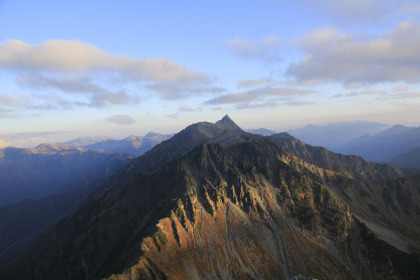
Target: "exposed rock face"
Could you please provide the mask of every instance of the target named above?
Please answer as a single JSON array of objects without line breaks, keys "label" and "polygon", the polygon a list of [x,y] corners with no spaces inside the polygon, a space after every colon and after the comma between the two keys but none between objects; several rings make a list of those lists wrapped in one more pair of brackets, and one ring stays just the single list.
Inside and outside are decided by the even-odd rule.
[{"label": "exposed rock face", "polygon": [[[316,166],[283,150],[277,145],[265,138],[229,131],[218,125],[207,123],[197,123],[187,128],[140,157],[107,183],[103,190],[76,212],[43,234],[21,260],[2,275],[21,279],[99,279],[120,272],[109,279],[289,279],[298,275],[320,279],[414,279],[420,273],[418,256],[405,253],[386,243],[357,217],[367,218],[362,206],[352,202],[362,187],[372,187],[372,195],[386,189],[378,183],[358,180],[355,171],[337,172]],[[392,190],[390,196],[393,201],[405,201],[409,204],[406,216],[402,216],[406,223],[418,218],[417,203],[420,188],[416,180],[408,179],[396,186],[408,185],[412,197],[393,186],[383,183]],[[397,218],[401,212],[393,211]]]},{"label": "exposed rock face", "polygon": [[[321,147],[315,147],[306,144],[285,133],[281,133],[268,137],[271,141],[283,149],[305,160],[318,166],[345,175],[341,180],[338,188],[333,185],[326,186],[344,203],[351,208],[352,213],[369,225],[371,229],[379,233],[384,233],[381,237],[403,251],[411,252],[410,246],[416,251],[420,251],[420,223],[419,216],[420,212],[419,187],[420,178],[418,174],[420,170],[396,168],[387,164],[381,164],[365,161],[359,156],[348,156],[331,152]],[[403,177],[408,175],[411,177]]]},{"label": "exposed rock face", "polygon": [[[321,177],[324,171],[314,166],[301,166],[286,154],[273,148],[265,147],[261,150],[263,143],[255,145],[246,142],[226,149],[216,146],[203,146],[202,151],[196,151],[196,161],[183,161],[191,185],[187,190],[188,197],[184,201],[178,200],[177,208],[171,212],[170,217],[160,220],[157,233],[152,237],[146,238],[142,244],[144,254],[139,263],[126,272],[123,279],[136,275],[141,279],[163,278],[178,279],[288,279],[293,275],[300,273],[322,279],[379,279],[388,275],[389,263],[381,263],[369,257],[372,245],[365,235],[370,235],[369,230],[351,216],[348,208],[344,205],[327,189],[319,181],[326,180],[331,184],[337,184],[336,178]],[[393,253],[389,246],[382,242],[376,249],[386,248],[393,261],[399,258],[397,250]],[[297,177],[296,168],[301,168]],[[374,264],[377,271],[370,268]]]},{"label": "exposed rock face", "polygon": [[147,238],[141,243],[144,254],[139,263],[130,270],[146,278],[161,277],[176,279],[288,279],[297,272],[315,273],[325,276],[319,263],[313,256],[320,254],[330,257],[327,265],[323,259],[324,269],[328,268],[328,274],[345,279],[350,277],[342,265],[335,263],[335,258],[319,244],[314,244],[311,240],[312,231],[317,231],[322,236],[321,224],[325,225],[326,234],[335,238],[344,238],[352,220],[345,206],[333,198],[323,201],[324,205],[318,205],[313,202],[321,199],[322,188],[310,175],[298,178],[294,174],[294,168],[287,163],[288,157],[275,146],[260,148],[270,143],[256,143],[244,142],[227,148],[217,145],[202,145],[183,158],[181,163],[186,183],[186,196],[177,200],[177,204],[168,217],[160,220],[157,233],[152,237]]}]

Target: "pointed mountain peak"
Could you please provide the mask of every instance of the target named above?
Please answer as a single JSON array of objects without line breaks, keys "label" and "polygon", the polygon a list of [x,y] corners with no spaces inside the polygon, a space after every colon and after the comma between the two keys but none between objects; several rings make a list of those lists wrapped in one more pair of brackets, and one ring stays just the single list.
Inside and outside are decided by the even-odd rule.
[{"label": "pointed mountain peak", "polygon": [[151,131],[144,136],[145,137],[154,137],[159,135],[160,134],[152,131]]},{"label": "pointed mountain peak", "polygon": [[244,131],[226,114],[222,119],[216,122],[216,125],[221,128],[225,130],[230,130],[236,133],[243,133]]},{"label": "pointed mountain peak", "polygon": [[227,114],[220,120],[222,121],[227,120],[228,121],[232,121],[233,122],[231,118],[230,118],[228,114]]}]

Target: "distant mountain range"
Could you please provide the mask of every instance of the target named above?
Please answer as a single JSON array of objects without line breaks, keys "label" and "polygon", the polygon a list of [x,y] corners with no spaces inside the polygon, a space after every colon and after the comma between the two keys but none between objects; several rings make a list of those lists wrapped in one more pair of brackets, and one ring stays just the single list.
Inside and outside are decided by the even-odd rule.
[{"label": "distant mountain range", "polygon": [[120,140],[107,138],[97,137],[89,138],[91,137],[78,138],[64,143],[71,144],[92,150],[96,150],[105,152],[110,153],[124,153],[129,154],[134,156],[138,156],[150,150],[155,145],[172,137],[172,135],[168,135],[151,132],[142,137],[132,135]]},{"label": "distant mountain range", "polygon": [[110,175],[119,167],[128,162],[132,157],[127,155],[123,156],[117,154],[113,155],[101,152],[90,150],[84,148],[74,147],[62,143],[53,145],[47,144],[42,144],[33,149],[12,148],[12,147],[0,149],[0,206],[2,206],[20,201],[26,199],[33,199],[61,192],[65,192],[70,190],[71,183],[80,181],[84,176],[89,175],[83,183],[73,186],[73,188],[83,188],[90,185],[97,179]]},{"label": "distant mountain range", "polygon": [[364,135],[367,136],[364,138],[370,138],[370,136],[381,137],[385,137],[399,134],[407,132],[414,129],[416,127],[408,127],[401,125],[397,124],[375,135],[375,133],[372,133],[368,135]]},{"label": "distant mountain range", "polygon": [[269,136],[274,134],[277,133],[273,131],[268,129],[263,128],[260,128],[256,129],[247,129],[246,131],[250,133],[257,134],[265,136]]},{"label": "distant mountain range", "polygon": [[20,255],[41,232],[51,226],[64,216],[79,203],[90,193],[96,189],[101,181],[114,174],[129,162],[134,157],[127,155],[111,154],[69,146],[61,143],[52,145],[48,144],[42,144],[33,149],[6,148],[0,150],[0,267],[11,262]]},{"label": "distant mountain range", "polygon": [[122,140],[118,140],[101,137],[82,137],[64,143],[48,144],[42,144],[33,149],[8,148],[0,149],[0,267],[14,261],[40,233],[63,217],[97,187],[100,181],[115,173],[134,157],[128,154],[136,155],[141,154],[149,150],[155,145],[172,136],[150,132],[144,137],[130,136]]},{"label": "distant mountain range", "polygon": [[408,127],[399,125],[391,127],[391,128],[373,136],[365,136],[354,140],[339,149],[339,152],[346,154],[357,154],[370,161],[383,162],[390,162],[395,158],[410,151],[415,148],[420,148],[420,128]]},{"label": "distant mountain range", "polygon": [[109,137],[105,137],[98,136],[94,137],[81,137],[68,141],[64,142],[64,144],[68,144],[66,145],[81,147],[94,144],[105,140],[116,140],[114,139]]},{"label": "distant mountain range", "polygon": [[414,149],[393,158],[390,162],[392,165],[403,168],[411,167],[415,168],[420,169],[420,148],[414,148]]},{"label": "distant mountain range", "polygon": [[[17,202],[24,199],[34,199],[60,192],[68,191],[67,185],[71,182],[75,181],[86,173],[95,168],[102,166],[106,166],[112,162],[117,162],[121,160],[126,163],[128,159],[142,154],[150,150],[157,144],[170,138],[173,135],[167,135],[151,132],[143,137],[132,136],[119,140],[100,137],[84,137],[75,139],[64,143],[48,144],[41,144],[32,149],[17,148],[11,147],[0,149],[0,207],[8,204]],[[94,181],[96,177],[92,175],[90,183]],[[125,157],[117,154],[126,154]]]},{"label": "distant mountain range", "polygon": [[416,279],[420,272],[420,179],[419,170],[397,168],[390,165],[367,162],[360,157],[337,154],[324,148],[308,145],[286,133],[263,136],[244,132],[226,115],[217,123],[199,122],[191,125],[132,161],[116,174],[100,184],[86,200],[68,215],[40,235],[13,264],[0,271],[0,279],[265,279],[302,279],[299,275],[319,279]]},{"label": "distant mountain range", "polygon": [[399,167],[408,167],[419,168],[420,164],[420,158],[416,149],[420,147],[420,128],[397,125],[390,127],[382,124],[365,122],[352,122],[348,123],[336,123],[327,125],[322,127],[318,126],[310,125],[300,129],[289,131],[289,133],[304,142],[312,145],[324,147],[338,153],[362,156],[365,160],[392,164]]},{"label": "distant mountain range", "polygon": [[308,125],[302,128],[286,131],[291,135],[308,144],[316,146],[321,146],[338,153],[340,148],[346,145],[353,140],[365,135],[374,135],[387,129],[391,126],[382,123],[362,121],[354,121],[352,122],[339,122],[327,124],[323,126],[317,125]]}]

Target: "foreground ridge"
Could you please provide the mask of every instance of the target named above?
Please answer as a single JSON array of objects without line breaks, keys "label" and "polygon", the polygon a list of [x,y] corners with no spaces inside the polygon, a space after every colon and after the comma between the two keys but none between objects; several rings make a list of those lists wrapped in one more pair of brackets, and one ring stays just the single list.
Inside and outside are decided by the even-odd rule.
[{"label": "foreground ridge", "polygon": [[[112,279],[356,279],[414,279],[419,273],[419,256],[408,252],[418,252],[419,204],[418,180],[401,178],[387,177],[385,171],[373,164],[370,168],[388,181],[370,181],[364,176],[358,177],[354,165],[344,164],[338,170],[329,170],[313,164],[283,150],[280,143],[239,130],[229,116],[216,123],[201,123],[193,124],[138,158],[106,183],[103,188],[72,215],[67,217],[46,232],[34,243],[21,260],[2,274],[18,279],[99,279],[105,277]],[[380,212],[386,210],[377,196],[382,195],[384,190],[388,191],[389,203],[393,202],[397,208],[392,212],[406,223],[412,223],[413,228],[402,242],[408,243],[409,251],[404,252],[385,242],[367,221],[380,217]],[[394,193],[397,188],[408,207],[399,209],[403,204]],[[355,198],[368,197],[365,201],[373,206],[359,205]],[[395,220],[387,220],[387,226]]]}]

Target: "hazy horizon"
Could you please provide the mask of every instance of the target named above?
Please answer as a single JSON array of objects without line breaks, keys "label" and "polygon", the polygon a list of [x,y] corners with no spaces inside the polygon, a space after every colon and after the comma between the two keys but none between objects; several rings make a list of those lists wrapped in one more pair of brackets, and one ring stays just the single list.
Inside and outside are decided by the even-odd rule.
[{"label": "hazy horizon", "polygon": [[[196,122],[191,122],[178,130],[168,131],[163,131],[151,130],[149,131],[136,133],[136,132],[125,134],[125,131],[115,132],[103,132],[102,134],[88,133],[82,135],[77,131],[57,131],[35,132],[24,132],[12,134],[8,134],[0,133],[0,149],[8,147],[27,148],[33,148],[41,144],[53,144],[63,142],[67,142],[79,138],[87,138],[100,137],[118,140],[126,138],[132,135],[142,137],[151,132],[162,134],[176,134],[189,125],[190,125]],[[268,129],[276,133],[285,132],[290,132],[290,131],[303,129],[307,126],[315,125],[321,127],[328,127],[329,125],[346,124],[352,124],[365,123],[383,125],[384,127],[379,131],[383,131],[395,125],[401,125],[399,124],[386,124],[375,122],[371,122],[360,120],[354,120],[356,121],[340,122],[335,122],[316,124],[309,124],[302,126],[292,127],[288,129],[270,129],[264,126],[254,127],[243,127],[238,123],[237,123],[244,131],[255,129]],[[374,135],[378,133],[377,129],[370,131],[369,135]],[[408,127],[418,127],[414,125],[405,125]],[[221,115],[220,118],[213,121],[215,122],[223,117]]]}]

